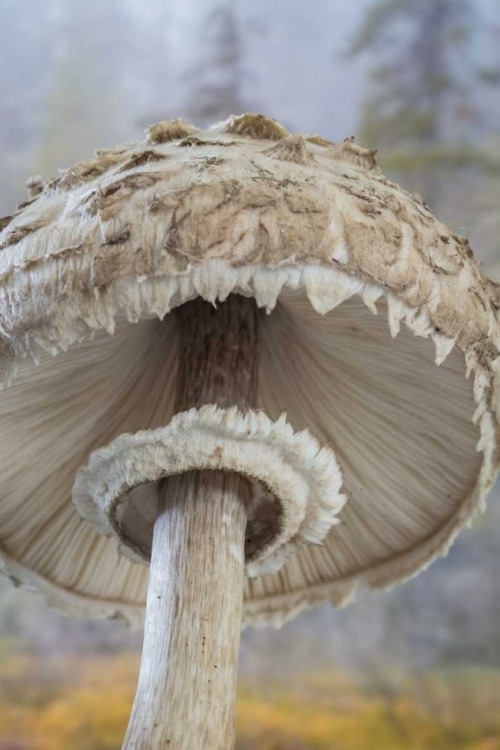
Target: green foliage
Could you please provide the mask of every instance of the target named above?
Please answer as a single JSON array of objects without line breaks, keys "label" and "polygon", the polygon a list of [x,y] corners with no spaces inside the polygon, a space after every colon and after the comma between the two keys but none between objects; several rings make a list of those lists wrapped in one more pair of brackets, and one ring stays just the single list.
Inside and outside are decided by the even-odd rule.
[{"label": "green foliage", "polygon": [[373,49],[377,45],[379,44],[387,28],[396,20],[409,14],[413,13],[413,7],[414,3],[410,0],[383,0],[376,3],[370,7],[363,21],[352,40],[349,49],[349,54],[356,54]]},{"label": "green foliage", "polygon": [[[361,134],[363,142],[380,149],[385,168],[395,170],[397,176],[408,176],[411,188],[421,191],[431,205],[436,204],[440,196],[443,179],[451,170],[470,169],[496,171],[496,164],[490,165],[486,153],[474,146],[474,128],[480,118],[478,108],[477,87],[482,84],[497,85],[496,70],[476,70],[471,51],[482,23],[481,16],[472,0],[378,0],[371,6],[352,40],[349,51],[351,55],[369,54],[375,61],[370,74],[371,89],[363,111]],[[418,174],[418,183],[411,181]]]},{"label": "green foliage", "polygon": [[430,111],[420,111],[411,105],[404,103],[397,107],[390,113],[384,111],[378,102],[372,102],[365,107],[361,131],[361,137],[362,141],[380,148],[390,151],[395,144],[406,143],[417,143],[425,140],[425,136],[431,131],[434,125],[434,119]]},{"label": "green foliage", "polygon": [[371,7],[352,41],[350,54],[358,54],[367,52],[376,53],[377,62],[373,67],[371,76],[373,88],[364,113],[364,130],[371,138],[370,145],[387,146],[391,144],[436,142],[442,139],[441,129],[443,117],[450,106],[450,93],[454,91],[463,103],[467,95],[464,78],[453,64],[451,53],[454,48],[462,48],[471,39],[467,22],[472,12],[469,0],[382,0]]},{"label": "green foliage", "polygon": [[383,168],[388,171],[409,174],[430,170],[438,167],[442,169],[451,171],[459,169],[478,168],[486,174],[490,174],[498,179],[500,172],[500,159],[492,157],[490,153],[483,149],[465,144],[461,146],[452,146],[448,147],[441,145],[430,146],[426,148],[404,149],[393,149],[380,159]]}]

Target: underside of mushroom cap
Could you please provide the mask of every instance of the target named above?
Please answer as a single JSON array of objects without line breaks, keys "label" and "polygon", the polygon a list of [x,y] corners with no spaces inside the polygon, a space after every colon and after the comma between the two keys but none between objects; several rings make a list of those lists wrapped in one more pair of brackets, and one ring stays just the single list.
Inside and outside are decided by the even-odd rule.
[{"label": "underside of mushroom cap", "polygon": [[[497,470],[499,331],[490,287],[474,263],[466,242],[435,219],[422,202],[386,180],[375,165],[375,155],[349,141],[335,145],[314,136],[290,136],[275,122],[252,114],[233,118],[204,132],[177,120],[151,129],[145,143],[99,153],[95,161],[74,167],[51,182],[4,227],[0,260],[1,363],[6,384],[12,365],[20,370],[0,400],[0,417],[6,429],[0,452],[5,469],[0,504],[0,543],[4,568],[13,579],[43,589],[52,603],[75,614],[122,617],[139,624],[145,603],[147,569],[117,554],[118,539],[97,535],[91,524],[81,521],[70,501],[75,474],[94,451],[130,432],[163,430],[172,418],[178,340],[170,310],[197,295],[217,304],[232,292],[251,296],[272,314],[263,318],[258,404],[273,423],[284,410],[295,433],[305,429],[332,445],[345,472],[346,504],[320,546],[303,546],[278,572],[246,581],[245,621],[279,623],[302,607],[328,599],[344,604],[359,586],[387,586],[417,573],[448,546],[481,506]],[[35,369],[29,357],[42,359]]]}]

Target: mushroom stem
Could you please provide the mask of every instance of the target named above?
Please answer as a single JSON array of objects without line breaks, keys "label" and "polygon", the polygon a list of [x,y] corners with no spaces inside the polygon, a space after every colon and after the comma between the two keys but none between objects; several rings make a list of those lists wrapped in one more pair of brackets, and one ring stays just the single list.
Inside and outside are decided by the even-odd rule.
[{"label": "mushroom stem", "polygon": [[[239,475],[217,471],[193,471],[163,481],[154,531],[143,650],[138,686],[123,750],[200,750],[230,750],[234,747],[236,683],[242,612],[246,515],[245,504],[249,490],[248,481]],[[177,411],[210,403],[225,407],[236,404],[243,412],[256,404],[258,372],[257,310],[254,300],[232,295],[216,309],[199,298],[175,310],[181,335]]]},{"label": "mushroom stem", "polygon": [[168,748],[179,750],[227,750],[234,745],[234,722],[237,669],[242,611],[246,512],[241,498],[240,476],[207,471],[189,473],[172,478],[163,487],[162,510],[155,524],[142,660],[138,688],[124,747],[128,750],[154,750]]}]

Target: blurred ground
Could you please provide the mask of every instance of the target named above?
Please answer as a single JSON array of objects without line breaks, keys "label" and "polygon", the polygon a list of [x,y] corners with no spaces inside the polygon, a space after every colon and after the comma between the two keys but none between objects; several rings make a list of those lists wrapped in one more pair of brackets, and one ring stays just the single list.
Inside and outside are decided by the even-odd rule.
[{"label": "blurred ground", "polygon": [[[500,689],[500,670],[454,667],[414,677],[401,670],[391,673],[383,691],[360,673],[335,669],[303,674],[298,671],[285,688],[279,677],[263,685],[244,678],[238,687],[237,750],[354,750],[365,747],[374,750],[495,750],[499,748],[500,719],[497,696]],[[119,747],[125,731],[134,693],[139,659],[137,655],[43,658],[11,653],[2,662],[0,670],[0,697],[2,704],[0,723],[0,749],[9,750],[112,750]]]}]

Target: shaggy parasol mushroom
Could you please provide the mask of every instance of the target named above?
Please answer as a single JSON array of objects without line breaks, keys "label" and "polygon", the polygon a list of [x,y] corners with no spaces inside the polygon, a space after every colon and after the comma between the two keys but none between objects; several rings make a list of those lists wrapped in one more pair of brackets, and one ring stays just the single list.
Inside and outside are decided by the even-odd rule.
[{"label": "shaggy parasol mushroom", "polygon": [[150,572],[143,657],[138,689],[125,748],[219,749],[232,747],[235,680],[242,606],[244,623],[280,623],[300,609],[326,599],[345,604],[359,586],[383,587],[410,577],[444,551],[481,505],[497,469],[499,332],[489,283],[479,272],[466,242],[435,219],[420,198],[404,191],[381,175],[374,154],[349,139],[337,145],[316,136],[291,135],[273,119],[247,113],[202,131],[180,120],[158,123],[148,131],[145,142],[97,152],[95,161],[74,165],[47,184],[31,181],[32,198],[2,224],[0,266],[1,360],[4,384],[14,364],[18,374],[0,400],[2,473],[0,511],[2,567],[13,580],[44,591],[48,602],[71,614],[142,621]]}]

